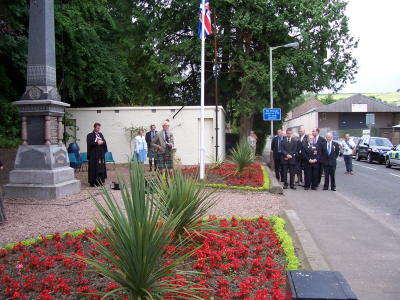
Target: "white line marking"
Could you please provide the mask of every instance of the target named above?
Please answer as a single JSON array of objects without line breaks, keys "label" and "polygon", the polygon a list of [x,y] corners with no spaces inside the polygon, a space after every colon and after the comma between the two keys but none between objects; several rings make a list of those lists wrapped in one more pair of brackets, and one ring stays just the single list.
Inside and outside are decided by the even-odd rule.
[{"label": "white line marking", "polygon": [[353,162],[353,165],[359,166],[365,168],[373,170],[377,170],[375,168],[364,166]]},{"label": "white line marking", "polygon": [[388,174],[398,177],[400,177],[400,175],[395,174],[391,173]]}]

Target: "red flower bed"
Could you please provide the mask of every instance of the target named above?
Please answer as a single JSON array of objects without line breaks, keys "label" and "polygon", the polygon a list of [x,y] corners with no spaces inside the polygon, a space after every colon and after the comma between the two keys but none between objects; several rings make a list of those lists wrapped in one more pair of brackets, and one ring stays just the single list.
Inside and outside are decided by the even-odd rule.
[{"label": "red flower bed", "polygon": [[[189,280],[195,281],[198,287],[207,289],[201,294],[205,300],[213,297],[217,299],[270,299],[275,300],[284,299],[285,277],[284,255],[278,240],[269,221],[261,218],[254,221],[222,220],[218,221],[222,231],[208,231],[195,238],[201,246],[188,261],[186,266],[200,273]],[[103,259],[98,253],[89,238],[102,238],[94,231],[86,230],[84,234],[75,237],[67,236],[61,239],[58,233],[50,240],[45,237],[43,241],[28,247],[18,244],[11,250],[0,250],[0,299],[100,299],[100,295],[92,294],[111,290],[118,288],[117,284],[94,272],[87,272],[88,266],[82,261],[77,259],[75,255],[96,257],[99,261]],[[171,254],[176,250],[172,244],[165,251],[165,263],[169,263]],[[184,286],[187,278],[175,275],[176,282]],[[189,246],[187,251],[193,250],[193,246]],[[103,244],[107,246],[108,242],[103,240]]]},{"label": "red flower bed", "polygon": [[[241,174],[237,173],[235,164],[228,163],[224,163],[222,166],[218,167],[211,165],[206,165],[207,183],[216,184],[226,184],[230,186],[240,186],[259,187],[263,187],[263,174],[261,165],[257,163],[253,163],[249,166],[245,168]],[[185,174],[193,176],[197,176],[199,172],[199,166],[192,166],[194,167],[183,168],[182,171]]]}]

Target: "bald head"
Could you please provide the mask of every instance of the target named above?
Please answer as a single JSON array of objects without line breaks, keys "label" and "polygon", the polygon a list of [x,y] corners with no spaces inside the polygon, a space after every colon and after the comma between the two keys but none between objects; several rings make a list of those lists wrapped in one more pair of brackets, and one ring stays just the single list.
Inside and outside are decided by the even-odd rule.
[{"label": "bald head", "polygon": [[325,136],[325,137],[328,142],[332,141],[333,137],[332,133],[328,132]]},{"label": "bald head", "polygon": [[305,135],[305,131],[303,127],[301,127],[298,132],[299,134],[299,136],[304,136]]}]

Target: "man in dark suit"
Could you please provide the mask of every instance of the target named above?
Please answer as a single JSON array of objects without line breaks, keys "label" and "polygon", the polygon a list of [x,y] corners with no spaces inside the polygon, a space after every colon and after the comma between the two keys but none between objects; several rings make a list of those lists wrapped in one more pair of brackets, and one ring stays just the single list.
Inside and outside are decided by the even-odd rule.
[{"label": "man in dark suit", "polygon": [[[312,128],[313,144],[315,146],[316,146],[321,149],[326,142],[326,140],[320,136],[320,131],[318,128],[314,128],[313,130]],[[318,164],[319,172],[318,181],[318,185],[320,185],[322,174],[324,169],[322,164],[320,161]]]},{"label": "man in dark suit", "polygon": [[101,123],[95,123],[92,132],[87,135],[87,149],[88,169],[88,181],[91,187],[104,184],[105,180],[107,177],[107,173],[105,159],[105,154],[108,150],[106,141],[103,135],[100,131]]},{"label": "man in dark suit", "polygon": [[326,142],[321,149],[321,160],[324,167],[324,173],[325,179],[324,186],[323,190],[328,190],[329,186],[329,182],[332,191],[336,191],[335,177],[336,163],[337,158],[339,155],[339,144],[333,141],[333,137],[331,133],[327,133],[325,137],[326,137]]},{"label": "man in dark suit", "polygon": [[312,190],[317,190],[319,175],[319,167],[318,163],[320,162],[320,149],[317,145],[313,145],[313,136],[311,135],[307,137],[307,141],[302,144],[303,149],[301,151],[303,159],[304,165],[304,174],[305,180],[304,189],[308,191],[311,187]]},{"label": "man in dark suit", "polygon": [[277,132],[277,136],[276,136],[272,139],[271,148],[272,152],[273,150],[273,157],[274,163],[275,175],[278,180],[282,180],[283,176],[282,167],[281,161],[282,153],[281,145],[284,137],[283,136],[283,132],[280,128]]},{"label": "man in dark suit", "polygon": [[154,159],[154,169],[156,172],[157,168],[157,155],[153,150],[151,146],[151,143],[157,133],[155,124],[150,126],[150,131],[146,133],[145,139],[147,144],[148,154],[149,163],[150,171],[152,171],[152,167],[153,161]]},{"label": "man in dark suit", "polygon": [[297,183],[299,184],[303,183],[304,179],[303,173],[305,162],[304,158],[302,154],[303,145],[308,142],[308,135],[305,134],[305,131],[303,127],[301,127],[298,132],[299,134],[297,150],[298,148],[298,154],[296,160],[296,167]]},{"label": "man in dark suit", "polygon": [[286,131],[286,136],[282,143],[282,159],[283,171],[284,189],[287,189],[288,185],[287,179],[287,175],[288,169],[290,176],[290,189],[296,189],[294,185],[295,167],[296,164],[297,148],[298,143],[296,139],[292,137],[292,129],[288,128]]}]

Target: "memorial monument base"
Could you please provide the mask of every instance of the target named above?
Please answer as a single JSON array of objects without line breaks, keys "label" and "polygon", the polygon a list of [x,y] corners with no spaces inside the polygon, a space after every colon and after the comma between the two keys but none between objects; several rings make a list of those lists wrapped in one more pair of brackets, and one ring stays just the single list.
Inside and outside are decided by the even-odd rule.
[{"label": "memorial monument base", "polygon": [[10,172],[10,183],[4,186],[5,197],[10,198],[23,198],[46,199],[59,199],[72,194],[80,192],[80,181],[74,178],[74,170],[69,167],[68,154],[64,145],[22,145],[19,146],[15,162],[15,169]]}]

